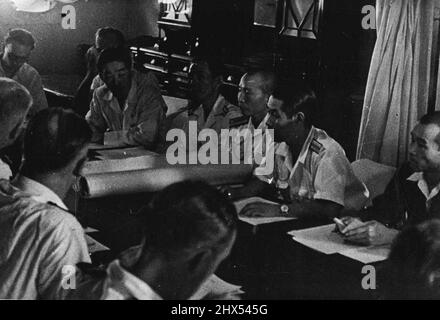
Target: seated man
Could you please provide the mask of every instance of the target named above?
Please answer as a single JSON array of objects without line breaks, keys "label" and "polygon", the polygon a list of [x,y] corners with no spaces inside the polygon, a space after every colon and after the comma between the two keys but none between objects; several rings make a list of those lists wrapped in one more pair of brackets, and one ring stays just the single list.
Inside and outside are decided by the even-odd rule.
[{"label": "seated man", "polygon": [[103,142],[105,131],[113,131],[121,134],[118,143],[129,145],[141,145],[149,149],[155,148],[158,141],[158,133],[164,121],[167,107],[161,95],[157,80],[151,72],[147,74],[138,72],[132,68],[131,52],[127,49],[119,48],[104,50],[100,55],[98,61],[98,70],[104,85],[95,90],[86,119],[92,128],[93,134],[92,142]]},{"label": "seated man", "polygon": [[63,270],[65,266],[74,266],[80,262],[91,262],[82,227],[73,215],[68,212],[62,200],[75,181],[82,164],[86,158],[91,132],[85,120],[72,112],[52,107],[39,112],[31,121],[27,129],[24,140],[24,162],[19,175],[11,183],[6,180],[0,180],[0,239],[1,243],[0,258],[0,299],[62,299],[68,292],[62,288]]},{"label": "seated man", "polygon": [[20,135],[26,115],[31,107],[32,99],[27,89],[16,81],[6,78],[0,78],[0,179],[10,179],[12,173],[9,165],[2,161],[2,157],[6,157],[3,153],[4,149],[14,143],[18,136]]},{"label": "seated man", "polygon": [[404,164],[399,168],[383,194],[375,199],[372,206],[364,211],[349,214],[361,217],[365,222],[361,224],[360,219],[347,217],[342,219],[347,226],[342,232],[347,240],[366,245],[377,245],[391,243],[400,230],[407,226],[414,225],[431,218],[440,218],[440,112],[438,111],[422,117],[411,133],[411,142],[409,150],[409,162]]},{"label": "seated man", "polygon": [[266,157],[266,161],[274,161],[272,174],[261,176],[257,174],[259,181],[254,178],[253,188],[246,187],[240,191],[240,196],[247,197],[258,194],[266,183],[270,183],[281,189],[286,205],[277,205],[258,203],[252,203],[243,208],[242,214],[249,216],[267,216],[322,217],[331,218],[337,216],[343,207],[360,208],[367,201],[368,192],[363,184],[356,178],[341,146],[323,131],[313,126],[317,105],[317,99],[313,91],[301,84],[278,87],[269,100],[269,106],[271,117],[268,121],[267,126],[274,128],[274,136],[275,142],[280,143],[275,153],[275,159]]},{"label": "seated man", "polygon": [[176,128],[183,129],[187,134],[189,131],[189,126],[191,121],[196,124],[196,132],[198,133],[203,129],[214,129],[219,136],[222,129],[228,129],[230,120],[241,117],[242,115],[240,108],[228,102],[220,92],[223,81],[224,66],[221,62],[219,58],[213,57],[209,58],[197,58],[191,66],[189,73],[190,79],[190,99],[187,107],[180,110],[173,114],[166,120],[170,122],[169,129]]},{"label": "seated man", "polygon": [[41,78],[38,72],[31,66],[27,62],[35,45],[35,41],[31,33],[23,29],[12,29],[7,34],[4,41],[4,50],[0,60],[0,77],[5,77],[10,78],[18,82],[28,89],[33,99],[33,104],[29,112],[28,117],[32,117],[37,112],[48,107],[47,100],[43,88]]},{"label": "seated man", "polygon": [[192,182],[188,181],[174,184],[166,188],[155,196],[149,207],[144,209],[142,213],[145,217],[144,230],[144,238],[141,246],[130,249],[123,254],[120,260],[116,260],[110,263],[107,269],[101,276],[83,275],[83,281],[77,281],[79,287],[71,292],[73,299],[142,299],[146,300],[173,299],[178,300],[191,298],[203,283],[213,275],[219,265],[229,254],[235,240],[237,219],[236,212],[234,206],[214,188],[202,182]]},{"label": "seated man", "polygon": [[104,84],[98,74],[97,64],[99,53],[108,48],[113,48],[124,47],[125,43],[125,38],[121,31],[118,30],[111,27],[104,27],[99,29],[98,29],[95,35],[95,45],[89,48],[85,56],[87,64],[87,72],[79,87],[74,99],[73,104],[74,109],[80,116],[85,116],[88,111],[93,91]]}]

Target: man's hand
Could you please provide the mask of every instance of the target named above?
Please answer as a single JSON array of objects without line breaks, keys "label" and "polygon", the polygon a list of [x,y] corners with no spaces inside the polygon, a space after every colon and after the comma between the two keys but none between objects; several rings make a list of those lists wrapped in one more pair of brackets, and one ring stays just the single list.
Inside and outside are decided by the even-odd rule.
[{"label": "man's hand", "polygon": [[395,237],[398,233],[398,231],[393,229],[388,228],[382,224],[376,221],[369,221],[364,223],[356,218],[347,217],[340,219],[347,225],[341,232],[342,234],[347,241],[367,246],[372,245],[379,245],[388,244],[392,242]]},{"label": "man's hand", "polygon": [[279,205],[274,204],[270,204],[259,202],[254,202],[256,203],[251,203],[246,205],[241,211],[240,214],[249,217],[272,217],[283,216],[283,215],[280,211]]}]

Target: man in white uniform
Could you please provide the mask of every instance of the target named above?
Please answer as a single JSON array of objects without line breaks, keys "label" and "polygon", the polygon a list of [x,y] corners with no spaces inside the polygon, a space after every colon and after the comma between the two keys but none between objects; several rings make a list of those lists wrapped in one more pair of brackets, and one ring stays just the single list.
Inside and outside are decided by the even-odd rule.
[{"label": "man in white uniform", "polygon": [[[356,178],[349,162],[342,147],[322,130],[314,127],[313,124],[317,106],[317,100],[314,92],[302,84],[298,83],[279,87],[270,98],[269,105],[271,117],[268,121],[268,126],[274,128],[275,136],[275,141],[279,143],[273,160],[266,157],[266,161],[274,161],[274,171],[270,174],[260,175],[255,172],[257,178],[263,183],[271,183],[283,193],[285,204],[277,205],[258,203],[248,204],[241,213],[248,216],[293,216],[298,218],[315,216],[332,218],[338,215],[342,207],[355,208],[361,208],[365,203],[368,197],[368,191],[363,183]],[[256,195],[248,192],[247,196]]]},{"label": "man in white uniform", "polygon": [[82,227],[73,215],[68,212],[62,200],[76,179],[87,154],[88,144],[91,138],[91,131],[85,120],[72,112],[56,108],[40,111],[31,121],[27,129],[24,140],[24,162],[19,175],[11,182],[0,179],[0,274],[0,299],[62,299],[68,294],[69,288],[63,282],[66,271],[81,262],[91,262]]}]

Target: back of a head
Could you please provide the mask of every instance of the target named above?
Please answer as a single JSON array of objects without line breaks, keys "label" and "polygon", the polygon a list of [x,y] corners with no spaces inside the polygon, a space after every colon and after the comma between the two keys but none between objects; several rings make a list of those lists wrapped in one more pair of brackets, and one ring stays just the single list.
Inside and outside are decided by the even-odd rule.
[{"label": "back of a head", "polygon": [[125,44],[125,38],[122,32],[119,30],[112,27],[106,26],[108,27],[103,27],[98,29],[95,35],[96,40],[97,39],[102,40],[106,43],[105,44],[115,48],[119,47],[123,47]]},{"label": "back of a head", "polygon": [[35,40],[30,32],[24,29],[16,28],[15,29],[11,29],[5,37],[4,39],[5,45],[10,43],[15,42],[19,44],[24,45],[33,49],[35,48]]},{"label": "back of a head", "polygon": [[315,93],[307,83],[302,82],[298,81],[299,82],[291,82],[280,84],[276,87],[273,93],[273,97],[284,102],[282,108],[284,112],[290,118],[298,112],[302,112],[305,116],[307,125],[310,126],[314,124],[316,116],[318,101]]},{"label": "back of a head", "polygon": [[132,58],[130,50],[126,48],[120,47],[118,48],[109,48],[102,51],[99,55],[97,65],[99,72],[103,71],[106,64],[116,61],[124,63],[128,69],[131,69],[132,65]]},{"label": "back of a head", "polygon": [[32,97],[27,89],[16,81],[6,78],[0,77],[0,148],[6,147],[11,142],[11,139],[16,138],[10,135],[17,136],[19,132],[14,133],[13,130],[18,130],[17,126],[21,126],[21,122],[25,119],[27,113],[32,103]]},{"label": "back of a head", "polygon": [[148,210],[145,214],[145,244],[144,251],[159,253],[170,254],[181,252],[190,252],[196,248],[211,248],[218,247],[229,242],[236,229],[237,215],[235,208],[219,191],[204,182],[188,181],[174,184],[161,191],[151,202]]},{"label": "back of a head", "polygon": [[24,140],[24,162],[25,174],[43,174],[56,171],[62,169],[68,165],[91,140],[91,130],[88,124],[85,120],[72,111],[59,108],[50,108],[41,111],[34,116],[27,128]]},{"label": "back of a head", "polygon": [[386,265],[384,298],[391,299],[440,299],[440,220],[431,220],[415,226],[412,226],[401,232],[394,242]]},{"label": "back of a head", "polygon": [[194,63],[197,64],[201,64],[205,63],[207,65],[210,72],[213,78],[221,77],[223,76],[225,71],[225,67],[223,62],[221,58],[217,56],[200,56],[195,58]]},{"label": "back of a head", "polygon": [[420,123],[424,125],[433,124],[435,124],[440,127],[440,111],[434,111],[434,112],[426,114],[420,119]]}]

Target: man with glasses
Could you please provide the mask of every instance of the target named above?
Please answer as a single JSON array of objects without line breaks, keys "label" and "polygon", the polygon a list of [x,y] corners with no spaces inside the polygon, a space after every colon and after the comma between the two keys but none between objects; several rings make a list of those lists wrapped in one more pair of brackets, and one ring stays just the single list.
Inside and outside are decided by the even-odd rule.
[{"label": "man with glasses", "polygon": [[159,133],[164,123],[167,107],[161,95],[157,79],[151,72],[146,74],[138,72],[132,68],[132,62],[130,50],[123,48],[112,48],[102,51],[99,56],[97,66],[100,77],[105,84],[95,90],[86,119],[92,128],[93,134],[92,142],[102,143],[106,132],[113,132],[112,143],[127,145],[141,145],[150,150],[156,148],[159,140]]},{"label": "man with glasses", "polygon": [[31,117],[37,112],[48,107],[47,100],[43,88],[41,78],[37,70],[28,64],[27,62],[35,45],[35,41],[32,35],[29,31],[22,29],[11,29],[6,36],[4,40],[4,49],[0,59],[0,77],[6,77],[14,80],[26,87],[29,91],[33,99],[33,104],[29,112],[28,116]]},{"label": "man with glasses", "polygon": [[97,63],[99,55],[103,50],[110,48],[119,48],[125,46],[125,38],[121,31],[111,27],[103,27],[98,29],[95,35],[95,44],[89,48],[85,56],[85,58],[87,65],[87,72],[78,89],[73,102],[74,110],[82,116],[85,116],[88,110],[92,96],[94,90],[103,85],[103,81],[99,76],[97,67]]}]

